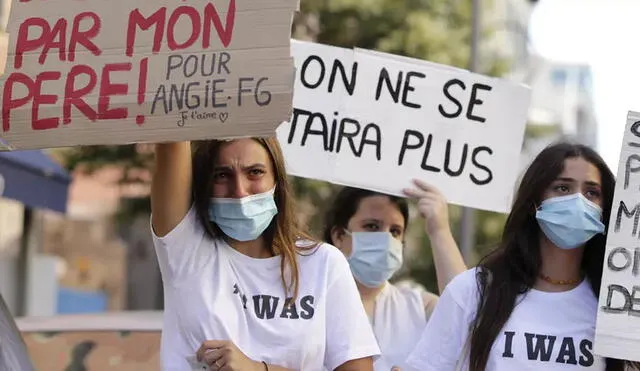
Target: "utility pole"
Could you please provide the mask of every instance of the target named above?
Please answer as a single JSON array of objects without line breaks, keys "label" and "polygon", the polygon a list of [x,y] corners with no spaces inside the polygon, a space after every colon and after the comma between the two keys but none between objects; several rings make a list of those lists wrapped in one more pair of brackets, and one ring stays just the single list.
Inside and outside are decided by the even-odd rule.
[{"label": "utility pole", "polygon": [[[460,227],[460,246],[461,252],[466,263],[469,264],[474,250],[475,242],[476,219],[474,209],[464,207],[462,211]],[[480,0],[472,0],[472,14],[471,37],[471,45],[469,65],[470,72],[479,72],[479,61],[480,27],[480,19],[481,7]]]}]

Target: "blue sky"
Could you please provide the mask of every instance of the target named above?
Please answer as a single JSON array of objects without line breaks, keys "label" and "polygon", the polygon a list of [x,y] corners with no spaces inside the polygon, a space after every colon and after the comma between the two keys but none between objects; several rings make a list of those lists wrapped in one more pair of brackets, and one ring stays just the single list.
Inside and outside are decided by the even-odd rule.
[{"label": "blue sky", "polygon": [[572,62],[585,62],[591,64],[593,75],[595,109],[598,121],[598,150],[616,174],[627,112],[631,110],[640,111],[640,45],[638,41],[639,29],[637,25],[640,20],[640,0],[540,0],[534,11],[530,25],[530,33],[535,52],[552,60]]}]

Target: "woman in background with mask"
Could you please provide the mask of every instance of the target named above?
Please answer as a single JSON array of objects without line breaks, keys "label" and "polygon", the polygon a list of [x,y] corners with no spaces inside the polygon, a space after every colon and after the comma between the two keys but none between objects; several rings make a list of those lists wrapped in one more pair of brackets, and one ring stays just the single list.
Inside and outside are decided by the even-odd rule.
[{"label": "woman in background with mask", "polygon": [[[381,355],[374,364],[375,371],[389,371],[393,369],[403,369],[405,360],[418,339],[437,301],[437,296],[422,290],[396,287],[386,281],[403,265],[403,243],[409,216],[407,200],[362,189],[345,187],[336,196],[326,216],[324,238],[340,249],[347,257],[363,303],[381,350]],[[417,189],[406,189],[407,196],[417,198],[419,211],[425,219],[425,229],[430,239],[437,273],[438,285],[441,291],[452,278],[467,269],[449,228],[447,202],[435,188],[416,180]]]},{"label": "woman in background with mask", "polygon": [[474,371],[553,370],[594,370],[623,371],[624,363],[618,360],[604,359],[592,353],[605,247],[605,232],[611,209],[614,189],[614,176],[600,156],[588,147],[564,143],[547,147],[538,155],[524,175],[505,226],[500,247],[483,260],[478,267],[459,275],[447,286],[420,340],[407,362],[417,371],[469,370]]},{"label": "woman in background with mask", "polygon": [[344,256],[328,245],[301,240],[307,235],[298,224],[282,155],[277,139],[248,139],[229,141],[208,141],[199,145],[193,156],[189,142],[156,145],[156,161],[151,193],[153,239],[163,279],[165,303],[161,348],[162,370],[191,371],[203,367],[197,363],[202,361],[210,370],[237,371],[329,370],[348,371],[372,371],[372,357],[379,352]]}]

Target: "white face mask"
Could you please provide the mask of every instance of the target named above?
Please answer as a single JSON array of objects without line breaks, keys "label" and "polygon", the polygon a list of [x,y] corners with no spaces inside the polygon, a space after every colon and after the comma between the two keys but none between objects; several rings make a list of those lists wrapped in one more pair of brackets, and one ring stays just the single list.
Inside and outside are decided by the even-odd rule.
[{"label": "white face mask", "polygon": [[352,237],[352,252],[348,259],[353,274],[356,280],[367,287],[379,287],[392,277],[401,267],[403,263],[403,246],[402,242],[396,239],[388,232],[354,232],[344,231]]}]

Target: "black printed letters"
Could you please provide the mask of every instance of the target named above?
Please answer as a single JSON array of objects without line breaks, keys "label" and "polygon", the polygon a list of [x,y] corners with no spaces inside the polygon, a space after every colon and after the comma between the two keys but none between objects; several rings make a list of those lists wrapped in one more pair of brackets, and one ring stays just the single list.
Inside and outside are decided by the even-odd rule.
[{"label": "black printed letters", "polygon": [[[273,319],[277,317],[295,320],[299,319],[308,320],[314,317],[315,310],[314,306],[315,298],[311,295],[302,296],[296,304],[290,297],[283,301],[281,298],[269,295],[252,295],[253,309],[257,318],[265,320]],[[245,310],[247,310],[247,298],[240,290],[237,284],[235,284],[233,294],[238,295]]]},{"label": "black printed letters", "polygon": [[297,319],[303,319],[307,320],[312,318],[314,314],[314,309],[313,305],[314,301],[314,297],[309,295],[301,298],[299,302],[299,308],[294,301],[288,305],[285,304],[291,299],[281,300],[280,298],[268,295],[254,295],[253,298],[254,310],[257,317],[261,319],[274,319],[277,314],[280,318]]},{"label": "black printed letters", "polygon": [[530,333],[518,334],[514,332],[505,331],[503,334],[505,337],[504,349],[502,355],[503,358],[523,357],[525,355],[520,353],[518,349],[514,349],[514,338],[519,337],[521,344],[523,339],[526,346],[526,356],[528,360],[542,362],[551,362],[589,367],[593,365],[594,361],[594,357],[592,351],[593,345],[591,341],[586,339],[577,340],[572,337],[565,337],[561,338],[551,335]]}]

